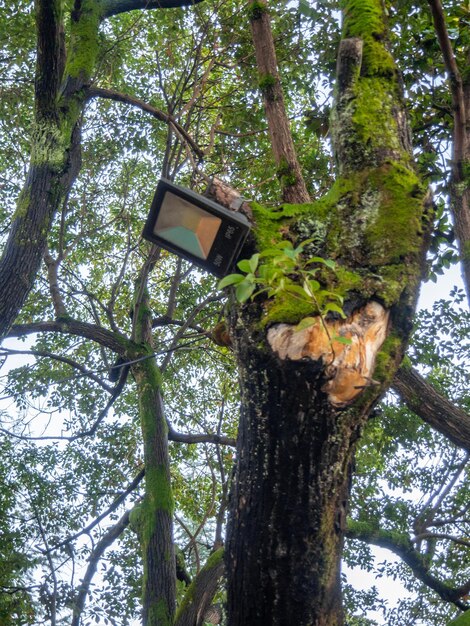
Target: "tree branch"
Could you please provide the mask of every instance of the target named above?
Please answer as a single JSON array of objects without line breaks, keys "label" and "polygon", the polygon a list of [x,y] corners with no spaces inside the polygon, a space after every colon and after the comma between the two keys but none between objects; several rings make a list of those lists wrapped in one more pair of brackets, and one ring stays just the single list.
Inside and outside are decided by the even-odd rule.
[{"label": "tree branch", "polygon": [[277,168],[277,172],[282,191],[284,201],[294,203],[305,203],[311,201],[302,175],[291,133],[282,90],[270,18],[266,0],[252,0],[249,4],[249,11],[252,36],[259,75],[259,86],[262,93],[271,141],[272,149]]},{"label": "tree branch", "polygon": [[415,370],[409,367],[402,366],[396,373],[392,386],[409,408],[432,427],[458,446],[470,452],[470,416],[439,393]]},{"label": "tree branch", "polygon": [[64,46],[61,2],[57,0],[37,0],[36,6],[37,56],[36,69],[35,92],[36,118],[41,119],[47,118],[57,120],[57,96],[62,76],[64,59]]},{"label": "tree branch", "polygon": [[4,353],[6,356],[13,355],[32,355],[41,358],[48,358],[68,365],[77,370],[82,374],[96,383],[109,393],[113,393],[113,387],[107,384],[98,376],[93,372],[74,360],[64,356],[41,350],[15,350],[2,347],[0,350],[0,354]]},{"label": "tree branch", "polygon": [[48,549],[51,551],[56,550],[59,548],[74,541],[82,535],[87,534],[98,524],[111,513],[117,509],[119,505],[123,503],[127,496],[134,491],[143,479],[145,474],[145,470],[141,470],[134,479],[122,493],[114,500],[110,506],[86,527],[57,544]]},{"label": "tree branch", "polygon": [[236,439],[223,435],[206,433],[208,434],[200,433],[180,433],[175,431],[169,423],[168,426],[168,437],[170,441],[189,444],[204,443],[209,443],[227,445],[234,447],[236,446]]},{"label": "tree branch", "polygon": [[155,108],[141,100],[130,95],[115,91],[96,87],[90,87],[87,92],[87,99],[98,97],[124,103],[135,107],[151,115],[155,118],[173,127],[175,131],[185,143],[187,143],[198,158],[202,158],[204,154],[186,130],[170,115],[162,111]]},{"label": "tree branch", "polygon": [[130,347],[131,343],[125,336],[108,330],[96,325],[67,318],[63,318],[55,321],[48,321],[13,325],[6,337],[17,337],[42,332],[51,332],[66,333],[92,340],[103,346],[112,350],[120,355],[125,355],[126,348]]},{"label": "tree branch", "polygon": [[196,5],[203,1],[201,0],[104,0],[103,5],[103,14],[104,18],[134,10],[143,10],[158,9],[175,8]]},{"label": "tree branch", "polygon": [[453,135],[451,194],[451,205],[454,221],[454,227],[460,253],[464,280],[468,300],[470,305],[470,256],[468,252],[468,246],[470,242],[470,190],[466,179],[465,164],[470,157],[469,121],[470,113],[470,98],[466,99],[470,92],[470,87],[463,83],[463,79],[458,67],[449,37],[442,5],[440,0],[428,0],[431,10],[435,30],[443,56],[445,67],[449,77],[454,122]]},{"label": "tree branch", "polygon": [[201,626],[204,622],[204,617],[208,609],[217,590],[220,579],[224,573],[223,548],[218,548],[208,559],[204,566],[187,589],[185,596],[177,613],[175,621],[175,626]]},{"label": "tree branch", "polygon": [[433,590],[445,601],[452,603],[462,610],[469,609],[468,605],[461,601],[460,598],[468,593],[470,586],[470,581],[459,587],[452,587],[447,584],[442,582],[429,573],[429,569],[420,553],[415,550],[409,538],[395,532],[374,528],[368,524],[352,520],[348,520],[348,526],[345,534],[347,538],[363,541],[389,550],[395,554],[405,562],[412,570],[414,575],[424,584]]},{"label": "tree branch", "polygon": [[71,626],[80,626],[81,616],[89,590],[92,579],[96,571],[98,563],[104,552],[122,533],[129,524],[130,511],[126,511],[119,521],[107,531],[96,545],[89,557],[88,566],[78,592],[77,598],[74,604],[72,621]]}]

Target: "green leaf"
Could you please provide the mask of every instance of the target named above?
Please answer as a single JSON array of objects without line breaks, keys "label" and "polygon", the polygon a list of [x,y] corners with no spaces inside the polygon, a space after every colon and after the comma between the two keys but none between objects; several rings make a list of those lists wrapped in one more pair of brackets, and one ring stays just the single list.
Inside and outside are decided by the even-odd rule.
[{"label": "green leaf", "polygon": [[244,276],[240,274],[229,274],[223,278],[218,282],[217,287],[220,290],[228,286],[235,284],[237,284],[245,280]]},{"label": "green leaf", "polygon": [[351,339],[343,336],[337,335],[335,335],[332,339],[333,341],[346,345],[351,345],[352,341]]},{"label": "green leaf", "polygon": [[255,273],[258,266],[260,255],[258,254],[254,254],[249,261],[249,265],[250,269],[253,274]]},{"label": "green leaf", "polygon": [[315,256],[316,257],[311,257],[307,262],[306,264],[319,263],[323,264],[324,265],[330,269],[335,270],[336,266],[336,262],[330,259],[325,259],[321,257]]},{"label": "green leaf", "polygon": [[255,290],[255,286],[254,282],[244,280],[243,282],[240,282],[236,288],[236,298],[238,302],[242,303],[248,300]]},{"label": "green leaf", "polygon": [[303,284],[303,288],[304,290],[308,295],[312,297],[314,293],[318,292],[320,288],[320,284],[318,281],[314,280],[305,280]]},{"label": "green leaf", "polygon": [[294,327],[294,331],[297,332],[303,330],[312,326],[318,323],[319,319],[318,317],[305,317]]},{"label": "green leaf", "polygon": [[325,314],[329,312],[334,312],[338,313],[344,320],[347,317],[342,308],[338,304],[331,302],[327,302],[324,307],[323,312]]},{"label": "green leaf", "polygon": [[251,271],[251,267],[250,262],[248,259],[242,259],[237,263],[237,267],[242,271],[246,273],[250,272]]}]

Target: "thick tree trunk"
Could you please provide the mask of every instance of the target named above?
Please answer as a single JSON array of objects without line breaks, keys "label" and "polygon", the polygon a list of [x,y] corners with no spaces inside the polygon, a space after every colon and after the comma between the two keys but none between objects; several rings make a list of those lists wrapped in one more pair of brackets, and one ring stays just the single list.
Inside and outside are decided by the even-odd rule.
[{"label": "thick tree trunk", "polygon": [[321,388],[324,382],[321,364],[317,362],[281,360],[275,356],[257,348],[260,339],[249,334],[244,323],[239,319],[236,330],[236,350],[240,368],[243,403],[238,445],[238,467],[232,495],[232,514],[228,531],[227,559],[230,580],[228,602],[231,626],[246,626],[250,624],[331,626],[343,624],[340,582],[340,563],[354,444],[364,419],[365,411],[341,411],[334,408]]},{"label": "thick tree trunk", "polygon": [[[255,220],[266,232],[255,232],[260,247],[286,237],[296,244],[321,232],[321,243],[311,245],[308,254],[336,260],[336,278],[318,275],[325,288],[344,297],[345,320],[319,316],[318,306],[312,301],[302,310],[296,299],[276,294],[268,300],[257,300],[231,312],[231,329],[241,375],[242,405],[235,476],[228,530],[227,561],[229,626],[276,625],[340,626],[344,625],[340,581],[340,564],[355,443],[371,410],[393,378],[405,348],[423,263],[429,221],[427,195],[413,168],[407,120],[395,65],[385,44],[387,36],[381,0],[343,0],[343,36],[338,57],[336,100],[331,127],[338,176],[330,192],[316,203],[294,207],[294,214],[282,206],[277,212],[252,206]],[[298,331],[297,322],[314,315],[316,323]],[[252,6],[265,15],[264,2]]]}]

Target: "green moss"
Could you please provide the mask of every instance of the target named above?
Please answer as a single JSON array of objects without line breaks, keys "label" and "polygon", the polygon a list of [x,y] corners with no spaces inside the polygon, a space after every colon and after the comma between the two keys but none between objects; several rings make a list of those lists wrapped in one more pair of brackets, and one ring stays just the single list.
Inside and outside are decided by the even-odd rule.
[{"label": "green moss", "polygon": [[146,469],[146,474],[145,478],[146,482],[146,494],[149,499],[149,505],[152,510],[159,509],[171,513],[174,511],[174,502],[170,479],[168,472],[168,468],[163,465]]},{"label": "green moss", "polygon": [[464,243],[463,247],[463,251],[462,260],[465,261],[470,260],[470,241],[468,241]]},{"label": "green moss", "polygon": [[363,40],[363,58],[361,71],[362,75],[389,75],[394,72],[395,68],[393,59],[382,43],[386,34],[381,0],[343,0],[343,37],[356,37]]},{"label": "green moss", "polygon": [[99,47],[98,31],[101,18],[101,3],[91,0],[82,0],[79,16],[72,13],[70,45],[67,60],[65,74],[86,82],[91,78],[94,69]]},{"label": "green moss", "polygon": [[141,532],[142,519],[142,510],[143,508],[142,503],[134,506],[134,508],[130,511],[129,518],[129,524],[131,528],[136,534],[140,536]]},{"label": "green moss", "polygon": [[470,626],[470,610],[467,610],[456,618],[448,622],[447,626]]},{"label": "green moss", "polygon": [[264,13],[268,13],[268,9],[266,4],[262,2],[255,1],[249,4],[247,9],[248,17],[250,21],[254,21],[260,19]]},{"label": "green moss", "polygon": [[277,80],[275,76],[271,74],[260,74],[259,77],[259,81],[258,83],[261,90],[264,91],[268,89],[273,87],[276,84]]},{"label": "green moss", "polygon": [[[175,622],[177,622],[181,616],[194,599],[196,589],[197,587],[198,579],[196,576],[187,589],[176,615]],[[224,555],[224,548],[219,548],[210,555],[207,560],[200,573],[207,572],[216,567],[222,562]]]},{"label": "green moss", "polygon": [[396,368],[396,364],[402,344],[402,339],[396,333],[392,332],[384,342],[376,357],[376,363],[373,378],[382,383],[390,382],[395,374]]},{"label": "green moss", "polygon": [[400,153],[402,149],[397,128],[392,109],[398,96],[395,89],[391,89],[389,81],[382,78],[373,77],[360,79],[355,91],[355,98],[351,106],[351,119],[354,126],[355,139],[364,144],[368,144],[375,149],[385,147]]},{"label": "green moss", "polygon": [[313,304],[306,300],[302,300],[288,294],[282,294],[267,302],[266,308],[266,312],[262,320],[263,327],[276,323],[298,324],[304,318],[316,313]]},{"label": "green moss", "polygon": [[369,178],[371,185],[380,190],[381,198],[379,210],[375,218],[366,229],[365,240],[369,248],[369,262],[374,265],[386,265],[402,261],[411,254],[418,252],[421,246],[423,204],[426,191],[421,187],[419,179],[414,171],[400,163],[394,162],[385,165],[371,172]]},{"label": "green moss", "polygon": [[148,612],[147,624],[151,625],[158,624],[158,626],[172,626],[173,622],[172,613],[164,599],[160,599],[155,603],[150,605]]}]

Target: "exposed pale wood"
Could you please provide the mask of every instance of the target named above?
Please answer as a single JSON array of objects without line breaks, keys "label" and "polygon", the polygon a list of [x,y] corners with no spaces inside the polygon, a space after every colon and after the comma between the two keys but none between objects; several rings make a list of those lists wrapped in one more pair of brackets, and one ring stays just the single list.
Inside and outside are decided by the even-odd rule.
[{"label": "exposed pale wood", "polygon": [[[294,325],[278,324],[268,330],[268,340],[273,350],[281,359],[322,361],[326,365],[325,372],[329,380],[323,385],[322,390],[328,394],[329,400],[333,406],[342,407],[349,405],[367,387],[373,384],[372,377],[377,353],[386,337],[389,317],[389,312],[377,302],[370,302],[347,319],[330,321],[318,318],[317,323],[303,330],[296,331]],[[346,338],[350,341],[349,345],[339,342],[336,337]]]}]

